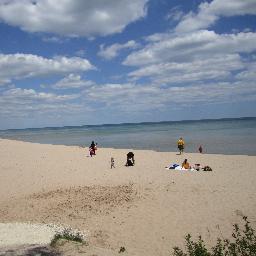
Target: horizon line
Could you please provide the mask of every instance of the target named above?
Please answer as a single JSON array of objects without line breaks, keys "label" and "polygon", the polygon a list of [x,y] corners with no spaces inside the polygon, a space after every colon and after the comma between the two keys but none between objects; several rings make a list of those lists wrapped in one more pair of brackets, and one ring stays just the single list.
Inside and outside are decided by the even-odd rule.
[{"label": "horizon line", "polygon": [[53,129],[72,128],[92,127],[105,126],[110,126],[129,125],[141,125],[146,124],[144,125],[150,124],[169,123],[193,122],[204,121],[222,121],[237,120],[256,119],[256,117],[228,117],[224,118],[211,118],[195,119],[177,120],[173,120],[153,121],[138,122],[110,123],[98,124],[86,125],[88,124],[80,125],[74,125],[56,126],[36,127],[19,128],[1,129],[0,130],[1,131],[8,131],[23,130],[27,130],[32,129],[30,130],[43,129]]}]

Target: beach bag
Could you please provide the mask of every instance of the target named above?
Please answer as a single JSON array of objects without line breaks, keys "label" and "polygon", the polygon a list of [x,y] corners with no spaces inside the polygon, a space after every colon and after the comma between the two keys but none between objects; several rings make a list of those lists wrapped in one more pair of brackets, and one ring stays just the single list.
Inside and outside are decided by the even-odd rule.
[{"label": "beach bag", "polygon": [[212,168],[208,166],[206,166],[201,169],[204,171],[212,171]]}]

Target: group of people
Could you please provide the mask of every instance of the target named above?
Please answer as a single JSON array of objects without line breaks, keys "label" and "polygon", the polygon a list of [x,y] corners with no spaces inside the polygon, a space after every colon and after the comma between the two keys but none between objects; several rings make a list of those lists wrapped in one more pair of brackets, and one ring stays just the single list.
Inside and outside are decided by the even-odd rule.
[{"label": "group of people", "polygon": [[[181,136],[180,138],[177,142],[177,144],[180,155],[184,152],[185,144],[185,142],[183,138]],[[203,149],[201,144],[198,149],[199,153],[203,153]]]},{"label": "group of people", "polygon": [[[127,155],[127,158],[125,166],[134,166],[135,164],[134,154],[133,152],[129,152]],[[115,162],[113,157],[111,157],[111,162],[110,160],[111,164],[111,169],[114,168],[115,168]]]},{"label": "group of people", "polygon": [[[200,171],[200,164],[194,164],[196,165],[192,168],[187,159],[185,159],[182,164],[181,167],[181,168],[186,169],[194,169],[198,171],[199,169]],[[183,138],[181,136],[180,138],[177,142],[177,144],[180,155],[184,152],[185,144],[185,142]],[[201,144],[198,149],[199,153],[203,153],[203,149]]]},{"label": "group of people", "polygon": [[[127,158],[125,166],[134,166],[135,164],[134,154],[133,152],[129,152],[127,155]],[[185,144],[185,142],[181,136],[180,138],[177,142],[178,149],[180,153],[180,155],[184,152]],[[96,155],[97,145],[93,140],[89,148],[89,153],[91,157],[94,155]],[[186,169],[191,169],[191,167],[187,159],[185,159],[182,164],[181,168]],[[115,168],[115,161],[113,157],[111,157],[110,161],[111,169],[114,168]],[[200,145],[198,149],[198,150],[201,154],[203,151],[203,149],[201,145]],[[200,166],[198,163],[196,166],[196,169],[200,168]]]},{"label": "group of people", "polygon": [[[129,152],[127,155],[127,160],[125,166],[134,166],[135,164],[134,154],[133,152]],[[98,144],[93,141],[92,141],[90,146],[89,147],[89,153],[91,157],[94,155],[96,155],[97,145]],[[115,168],[115,161],[113,157],[111,157],[110,162],[111,169],[114,168]]]}]

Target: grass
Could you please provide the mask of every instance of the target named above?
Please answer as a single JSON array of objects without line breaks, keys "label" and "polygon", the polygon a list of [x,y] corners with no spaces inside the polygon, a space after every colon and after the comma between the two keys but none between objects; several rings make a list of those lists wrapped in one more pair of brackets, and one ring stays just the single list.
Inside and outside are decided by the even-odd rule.
[{"label": "grass", "polygon": [[244,215],[243,219],[244,223],[244,228],[241,230],[239,226],[235,223],[233,226],[232,240],[226,239],[222,239],[218,238],[216,245],[209,250],[206,246],[200,235],[198,240],[194,242],[190,234],[185,237],[186,243],[185,242],[186,248],[186,252],[177,247],[174,247],[174,251],[173,255],[176,256],[256,256],[256,237],[255,230],[251,228],[250,223]]}]

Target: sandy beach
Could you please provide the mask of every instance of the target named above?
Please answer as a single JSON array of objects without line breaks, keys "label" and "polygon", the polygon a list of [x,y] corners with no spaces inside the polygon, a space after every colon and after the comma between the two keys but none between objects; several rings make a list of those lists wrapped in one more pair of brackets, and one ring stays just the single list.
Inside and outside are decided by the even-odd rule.
[{"label": "sandy beach", "polygon": [[[88,236],[88,244],[83,246],[71,245],[63,245],[60,249],[63,255],[119,255],[119,247],[125,247],[124,255],[139,255],[158,256],[171,255],[173,246],[184,246],[184,236],[189,233],[195,238],[200,234],[208,245],[213,245],[218,237],[230,237],[233,223],[242,223],[242,216],[248,216],[249,220],[254,228],[256,227],[256,199],[256,156],[230,155],[222,155],[187,153],[180,155],[175,152],[159,152],[144,150],[134,150],[136,165],[132,167],[125,167],[126,155],[131,149],[98,148],[96,157],[88,157],[88,149],[75,146],[68,146],[48,145],[0,139],[0,223],[54,223],[68,226],[86,232]],[[165,167],[172,163],[181,163],[186,157],[190,164],[210,165],[212,172],[197,172],[166,170]],[[115,159],[115,169],[110,169],[110,157]]]}]

